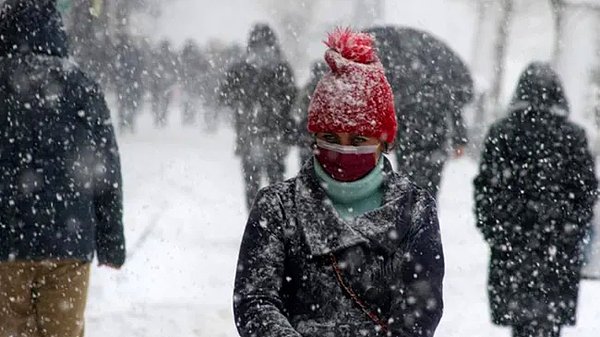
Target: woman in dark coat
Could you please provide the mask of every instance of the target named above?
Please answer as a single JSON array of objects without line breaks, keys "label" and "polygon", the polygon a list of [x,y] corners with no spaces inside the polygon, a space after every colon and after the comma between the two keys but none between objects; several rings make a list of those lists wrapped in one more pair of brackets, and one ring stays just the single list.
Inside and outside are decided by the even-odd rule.
[{"label": "woman in dark coat", "polygon": [[382,153],[388,150],[396,134],[396,123],[392,93],[381,65],[373,50],[371,36],[339,30],[329,36],[325,58],[331,69],[318,84],[309,106],[308,129],[315,137],[315,157],[307,162],[296,177],[261,190],[252,207],[240,249],[234,296],[234,310],[237,328],[241,336],[282,337],[308,337],[393,336],[402,337],[433,336],[442,314],[442,285],[444,263],[435,202],[428,193],[412,184],[406,177],[395,173]]},{"label": "woman in dark coat", "polygon": [[569,107],[557,75],[546,63],[532,63],[521,75],[508,116],[494,124],[490,129],[482,156],[479,175],[474,180],[477,224],[492,249],[489,274],[489,297],[494,324],[513,326],[513,336],[559,336],[562,325],[575,325],[583,240],[588,231],[594,203],[596,199],[597,180],[594,174],[594,164],[588,148],[584,130],[567,120]]}]

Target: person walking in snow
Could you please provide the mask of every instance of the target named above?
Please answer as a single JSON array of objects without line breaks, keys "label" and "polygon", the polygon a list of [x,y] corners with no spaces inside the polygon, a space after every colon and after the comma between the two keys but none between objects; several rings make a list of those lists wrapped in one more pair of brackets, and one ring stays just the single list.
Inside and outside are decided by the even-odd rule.
[{"label": "person walking in snow", "polygon": [[250,212],[239,254],[233,301],[236,326],[241,337],[260,336],[318,337],[331,336],[433,336],[442,314],[442,285],[444,262],[435,202],[429,193],[410,182],[407,177],[393,171],[390,163],[383,154],[390,150],[395,138],[397,127],[393,95],[369,35],[339,29],[329,35],[325,57],[330,70],[321,80],[311,98],[308,115],[308,131],[314,136],[315,154],[304,166],[296,177],[265,188],[260,191]]},{"label": "person walking in snow", "polygon": [[177,81],[178,71],[177,58],[173,51],[169,41],[163,40],[159,45],[152,58],[152,63],[150,71],[150,88],[152,108],[154,119],[154,127],[163,128],[168,124],[168,109],[173,98]]},{"label": "person walking in snow", "polygon": [[299,148],[299,154],[300,164],[303,164],[313,156],[311,146],[314,140],[311,134],[305,129],[308,121],[308,109],[312,95],[315,90],[318,83],[322,77],[327,71],[328,65],[322,61],[315,61],[311,67],[311,74],[309,80],[301,90],[294,104],[293,112],[297,121],[296,132],[296,144]]},{"label": "person walking in snow", "polygon": [[261,179],[264,175],[271,184],[283,180],[285,169],[285,159],[294,134],[294,121],[291,115],[291,110],[296,94],[296,89],[292,70],[282,54],[274,31],[267,24],[258,24],[253,27],[249,37],[246,59],[234,65],[228,70],[225,81],[220,90],[223,102],[235,110],[236,154],[241,157],[246,193],[246,204],[249,210],[261,184]]},{"label": "person walking in snow", "polygon": [[7,0],[0,11],[0,157],[1,168],[0,175],[0,336],[46,336],[83,337],[85,308],[91,261],[96,253],[100,265],[119,268],[125,261],[125,248],[122,219],[121,177],[118,150],[108,109],[99,86],[79,69],[68,57],[67,40],[60,16],[52,0]]},{"label": "person walking in snow", "polygon": [[179,64],[181,77],[180,78],[182,93],[182,125],[191,125],[196,123],[196,119],[204,100],[202,90],[202,85],[208,71],[209,61],[205,59],[195,41],[187,40],[180,54]]},{"label": "person walking in snow", "polygon": [[417,185],[426,189],[436,197],[439,192],[444,165],[451,155],[458,159],[463,156],[465,147],[468,142],[467,132],[462,116],[464,107],[473,99],[473,83],[469,70],[458,54],[449,46],[430,33],[419,29],[391,25],[372,27],[365,31],[375,36],[376,41],[387,76],[397,101],[396,107],[399,127],[395,149],[398,170],[405,172]]},{"label": "person walking in snow", "polygon": [[479,173],[475,179],[475,209],[478,227],[490,246],[491,254],[488,288],[492,319],[495,324],[513,326],[513,337],[560,337],[561,326],[575,324],[580,274],[583,257],[583,242],[588,232],[594,203],[597,197],[597,181],[584,130],[568,121],[569,106],[560,80],[551,67],[544,63],[536,62],[529,65],[519,79],[508,116],[497,122],[490,128],[482,155]]},{"label": "person walking in snow", "polygon": [[135,121],[143,102],[144,90],[143,81],[144,63],[143,56],[141,52],[130,37],[126,35],[120,35],[116,48],[117,70],[115,76],[115,84],[118,100],[118,116],[119,130],[122,132],[128,131],[132,133],[135,131]]}]

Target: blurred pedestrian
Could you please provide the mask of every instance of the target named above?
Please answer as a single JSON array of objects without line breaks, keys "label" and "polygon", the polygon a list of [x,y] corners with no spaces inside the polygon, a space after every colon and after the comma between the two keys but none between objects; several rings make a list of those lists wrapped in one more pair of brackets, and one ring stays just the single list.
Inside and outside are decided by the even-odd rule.
[{"label": "blurred pedestrian", "polygon": [[597,194],[597,181],[594,171],[594,162],[589,151],[584,130],[567,120],[569,108],[560,79],[548,64],[536,62],[529,65],[521,75],[507,116],[493,125],[488,134],[482,156],[479,173],[474,181],[477,225],[490,246],[491,254],[488,289],[492,319],[495,324],[512,326],[514,337],[558,337],[564,325],[575,325],[581,267],[583,259],[583,242],[588,233]]},{"label": "blurred pedestrian", "polygon": [[198,113],[201,109],[203,104],[202,93],[202,82],[208,70],[208,63],[204,60],[199,48],[193,40],[187,40],[181,52],[179,65],[180,67],[180,76],[182,92],[182,102],[183,108],[182,125],[191,125],[195,123]]},{"label": "blurred pedestrian", "polygon": [[67,39],[60,16],[52,0],[7,0],[0,11],[0,132],[0,160],[2,168],[0,172],[0,336],[49,336],[72,337],[83,336],[85,307],[88,289],[90,265],[96,251],[99,264],[119,268],[125,261],[125,248],[122,219],[122,186],[118,151],[109,112],[99,86],[68,59]]},{"label": "blurred pedestrian", "polygon": [[273,337],[277,336],[304,337],[344,336],[414,336],[433,337],[443,310],[442,287],[444,262],[435,202],[429,193],[411,183],[406,176],[394,172],[384,154],[394,141],[397,126],[392,92],[373,47],[371,36],[338,29],[328,39],[325,57],[331,70],[319,82],[310,103],[307,126],[317,144],[313,160],[309,160],[296,177],[261,190],[250,212],[239,254],[234,294],[234,315],[240,336]]},{"label": "blurred pedestrian", "polygon": [[310,101],[318,83],[323,76],[327,72],[328,68],[326,63],[322,61],[315,61],[311,67],[311,74],[309,79],[305,86],[301,89],[297,98],[296,99],[293,110],[297,122],[296,131],[296,144],[299,148],[299,153],[300,165],[302,165],[313,156],[311,146],[314,141],[314,137],[305,129],[308,121],[308,110]]},{"label": "blurred pedestrian", "polygon": [[135,128],[135,120],[142,106],[144,93],[143,79],[144,63],[143,55],[130,37],[123,35],[119,37],[119,39],[116,49],[116,61],[117,59],[115,78],[115,86],[117,91],[118,105],[119,131],[123,132],[127,131],[134,132]]},{"label": "blurred pedestrian", "polygon": [[168,121],[168,109],[174,95],[178,76],[176,55],[173,53],[170,41],[164,40],[159,44],[158,48],[152,56],[150,86],[152,109],[154,117],[154,125],[161,128],[166,126]]},{"label": "blurred pedestrian", "polygon": [[293,139],[295,124],[290,111],[296,95],[296,90],[292,69],[282,54],[274,31],[267,24],[256,24],[250,33],[247,52],[245,60],[230,66],[221,90],[223,102],[235,109],[236,152],[241,158],[246,190],[246,205],[249,210],[260,187],[263,175],[272,184],[283,180],[285,169],[285,159]]},{"label": "blurred pedestrian", "polygon": [[464,107],[473,99],[473,84],[469,70],[456,52],[446,44],[428,32],[407,27],[387,26],[370,28],[366,31],[375,36],[378,48],[382,55],[382,62],[386,69],[386,74],[394,91],[399,127],[395,149],[398,169],[406,173],[417,185],[427,189],[434,196],[438,196],[444,165],[450,156],[461,158],[468,140],[466,128],[462,116]]}]

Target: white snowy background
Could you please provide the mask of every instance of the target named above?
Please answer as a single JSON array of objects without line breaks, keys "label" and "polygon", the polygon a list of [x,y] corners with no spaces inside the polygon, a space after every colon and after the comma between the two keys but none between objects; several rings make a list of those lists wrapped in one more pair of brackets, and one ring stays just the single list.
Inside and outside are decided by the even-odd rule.
[{"label": "white snowy background", "polygon": [[[239,244],[247,215],[244,205],[240,161],[233,155],[234,133],[225,123],[215,132],[203,131],[201,127],[181,128],[179,106],[175,101],[171,109],[170,126],[163,130],[153,130],[149,108],[140,117],[138,134],[119,137],[124,178],[125,214],[128,260],[121,271],[97,267],[93,270],[87,312],[86,336],[201,337],[237,337],[232,315],[232,288]],[[510,335],[510,330],[493,326],[490,322],[486,291],[488,251],[473,222],[472,182],[478,164],[469,158],[449,162],[445,168],[439,203],[439,214],[446,256],[445,311],[436,336],[441,337],[481,336],[502,337]],[[243,44],[251,24],[257,21],[271,21],[273,13],[249,0],[173,0],[164,11],[162,17],[145,28],[157,39],[167,37],[179,44],[188,37],[203,43],[214,37]],[[449,0],[387,0],[385,22],[403,24],[429,30],[450,44],[468,62],[477,51],[472,46],[474,14],[467,1]],[[519,73],[531,59],[548,59],[552,49],[551,20],[549,10],[527,5],[528,1],[518,1],[523,9],[516,18],[511,32],[504,89],[505,98],[512,90]],[[565,337],[600,337],[600,281],[582,281],[578,325],[564,330]],[[297,152],[293,150],[288,157],[288,178],[298,171]],[[318,42],[309,50],[312,58],[319,58],[325,49]],[[342,17],[334,20],[341,24],[351,24]]]}]

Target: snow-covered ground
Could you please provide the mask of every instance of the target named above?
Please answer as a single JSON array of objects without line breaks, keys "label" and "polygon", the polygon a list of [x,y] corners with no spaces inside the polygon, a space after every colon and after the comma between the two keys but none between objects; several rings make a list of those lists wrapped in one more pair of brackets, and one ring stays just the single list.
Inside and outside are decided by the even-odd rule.
[{"label": "snow-covered ground", "polygon": [[[238,248],[246,217],[239,160],[233,155],[233,131],[224,127],[213,133],[202,132],[200,127],[185,128],[178,125],[176,117],[172,116],[172,125],[164,130],[153,130],[148,114],[141,117],[140,133],[120,137],[125,193],[125,217],[128,254],[128,260],[121,272],[103,268],[93,270],[87,313],[87,336],[168,337],[237,337],[232,315],[231,295]],[[486,246],[475,228],[472,211],[472,179],[476,172],[476,163],[467,158],[448,163],[445,173],[439,204],[439,213],[443,234],[447,266],[445,282],[445,312],[436,337],[486,336],[505,337],[511,335],[507,329],[494,327],[490,322],[485,286],[488,254]],[[600,282],[584,281],[580,297],[579,326],[565,330],[565,337],[600,337]],[[293,151],[289,158],[289,175],[293,175],[299,166]]]}]

